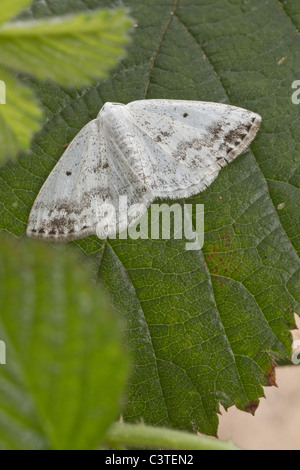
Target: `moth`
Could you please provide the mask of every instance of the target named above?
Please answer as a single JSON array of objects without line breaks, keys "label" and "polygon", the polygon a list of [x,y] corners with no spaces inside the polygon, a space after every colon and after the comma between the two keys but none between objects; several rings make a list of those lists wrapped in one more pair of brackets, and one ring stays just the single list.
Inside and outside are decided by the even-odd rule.
[{"label": "moth", "polygon": [[[232,161],[246,149],[254,138],[261,124],[261,116],[251,111],[230,105],[208,102],[157,99],[136,101],[126,104],[107,102],[101,109],[97,117],[86,125],[78,134],[67,148],[42,187],[33,205],[28,222],[27,235],[34,238],[52,241],[65,242],[82,238],[96,234],[101,237],[114,235],[138,220],[156,198],[175,199],[187,198],[204,190],[213,182],[222,168]],[[126,196],[129,206],[139,206],[141,211],[135,211],[127,220],[119,209],[120,196]],[[116,210],[116,224],[110,227],[104,222],[107,210],[112,205]]]}]

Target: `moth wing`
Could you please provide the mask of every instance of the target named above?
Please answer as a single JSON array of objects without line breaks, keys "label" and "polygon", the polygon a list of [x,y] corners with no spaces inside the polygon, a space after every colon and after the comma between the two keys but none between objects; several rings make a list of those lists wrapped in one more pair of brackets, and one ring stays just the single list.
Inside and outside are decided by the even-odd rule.
[{"label": "moth wing", "polygon": [[204,190],[217,176],[221,168],[225,166],[246,149],[254,138],[259,128],[262,118],[256,113],[230,105],[206,102],[167,100],[142,100],[129,103],[126,107],[130,113],[132,126],[143,145],[148,156],[151,168],[150,175],[146,181],[147,185],[152,189],[157,197],[167,197],[174,198],[186,197]]},{"label": "moth wing", "polygon": [[[31,210],[27,230],[27,235],[33,238],[64,242],[86,237],[98,233],[103,229],[103,239],[107,235],[112,235],[122,227],[122,216],[119,212],[119,196],[126,195],[130,205],[138,199],[149,204],[151,196],[144,185],[126,163],[122,150],[114,144],[118,137],[114,135],[114,129],[108,129],[103,118],[99,117],[87,124],[76,136],[50,174],[39,193]],[[116,216],[116,224],[107,232],[98,225],[108,207],[113,206]]]}]

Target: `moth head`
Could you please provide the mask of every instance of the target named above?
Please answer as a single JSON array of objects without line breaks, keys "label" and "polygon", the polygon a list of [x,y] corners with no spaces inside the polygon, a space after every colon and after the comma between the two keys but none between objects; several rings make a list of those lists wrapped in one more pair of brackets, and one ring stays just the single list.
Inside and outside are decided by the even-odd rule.
[{"label": "moth head", "polygon": [[98,115],[108,112],[112,112],[117,107],[121,107],[125,106],[125,105],[121,103],[111,102],[106,102],[101,109]]}]

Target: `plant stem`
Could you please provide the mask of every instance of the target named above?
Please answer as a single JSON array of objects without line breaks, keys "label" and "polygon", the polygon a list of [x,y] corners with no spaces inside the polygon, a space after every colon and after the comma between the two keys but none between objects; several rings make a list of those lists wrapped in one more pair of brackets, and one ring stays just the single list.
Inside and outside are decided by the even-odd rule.
[{"label": "plant stem", "polygon": [[113,448],[120,447],[120,445],[132,447],[137,447],[154,449],[181,450],[241,450],[230,441],[223,441],[213,438],[198,436],[188,432],[173,430],[166,428],[155,427],[142,424],[128,424],[119,422],[112,425],[107,432],[105,436],[105,444]]}]

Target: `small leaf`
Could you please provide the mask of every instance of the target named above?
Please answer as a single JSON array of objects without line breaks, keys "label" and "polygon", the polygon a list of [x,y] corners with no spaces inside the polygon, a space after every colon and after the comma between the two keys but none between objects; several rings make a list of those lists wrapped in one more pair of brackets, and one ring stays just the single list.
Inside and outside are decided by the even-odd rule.
[{"label": "small leaf", "polygon": [[108,308],[101,292],[91,286],[89,267],[80,264],[68,253],[38,244],[22,243],[15,246],[2,240],[0,246],[0,339],[6,343],[6,365],[0,366],[0,449],[94,449],[98,446],[105,431],[119,413],[119,398],[126,378],[127,366],[127,356],[121,348],[121,334],[119,321]]},{"label": "small leaf", "polygon": [[90,83],[94,79],[104,76],[117,62],[124,54],[124,47],[128,40],[127,34],[132,25],[132,21],[128,18],[123,10],[101,10],[93,13],[82,13],[75,16],[65,16],[44,20],[22,21],[7,23],[0,28],[0,42],[1,48],[0,63],[7,67],[31,74],[42,79],[51,79],[63,85],[83,86]]},{"label": "small leaf", "polygon": [[31,4],[33,0],[1,0],[0,17],[0,24],[4,23],[6,21],[11,19],[16,15],[23,9],[30,5]]},{"label": "small leaf", "polygon": [[94,79],[105,75],[109,69],[115,65],[117,61],[124,53],[124,48],[128,38],[127,34],[131,26],[132,22],[123,10],[101,10],[94,13],[83,13],[76,15],[63,16],[48,20],[17,21],[0,26],[0,45],[1,49],[0,64],[0,78],[6,85],[6,105],[1,107],[0,116],[1,133],[0,142],[1,155],[0,162],[21,150],[26,150],[29,146],[32,135],[38,128],[42,115],[32,91],[19,84],[10,70],[21,71],[42,79],[48,78],[68,86],[80,86],[88,84]]},{"label": "small leaf", "polygon": [[30,143],[33,132],[38,130],[42,116],[42,112],[32,90],[16,79],[13,74],[0,66],[0,78],[5,82],[6,104],[0,106],[0,126],[1,130],[0,137],[0,146],[1,150],[0,157],[0,164],[7,156],[15,154],[20,150],[24,150],[28,148]]}]

